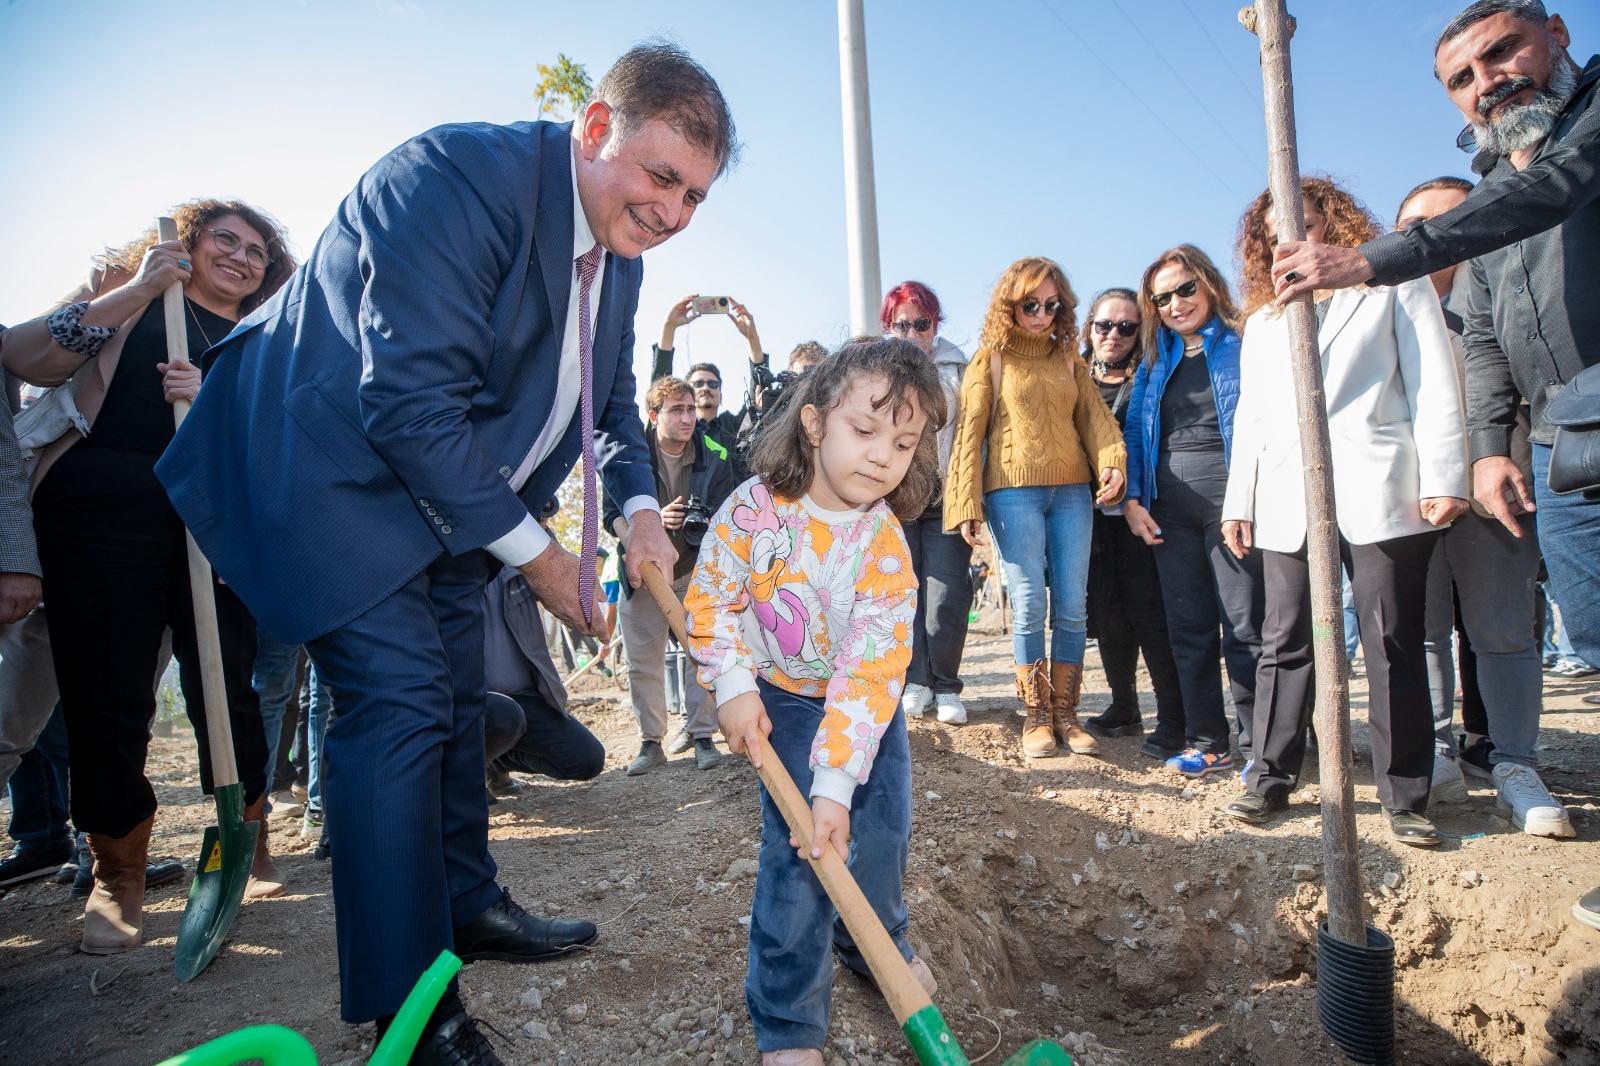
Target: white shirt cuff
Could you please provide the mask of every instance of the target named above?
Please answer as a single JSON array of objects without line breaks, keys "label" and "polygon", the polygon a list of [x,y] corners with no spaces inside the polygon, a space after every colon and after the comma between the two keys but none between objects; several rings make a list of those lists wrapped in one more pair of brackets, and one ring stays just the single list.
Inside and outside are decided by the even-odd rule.
[{"label": "white shirt cuff", "polygon": [[660,511],[660,503],[651,495],[639,495],[629,499],[623,506],[622,511],[624,518],[631,523],[635,514],[643,510]]},{"label": "white shirt cuff", "polygon": [[855,779],[846,771],[833,767],[813,767],[813,779],[809,797],[814,799],[820,796],[838,802],[849,810],[857,783]]},{"label": "white shirt cuff", "polygon": [[741,695],[759,690],[754,673],[746,667],[734,666],[716,678],[712,685],[716,704],[720,706]]},{"label": "white shirt cuff", "polygon": [[550,542],[550,537],[531,515],[525,516],[513,530],[486,545],[488,551],[508,566],[520,567],[530,562],[543,552]]}]

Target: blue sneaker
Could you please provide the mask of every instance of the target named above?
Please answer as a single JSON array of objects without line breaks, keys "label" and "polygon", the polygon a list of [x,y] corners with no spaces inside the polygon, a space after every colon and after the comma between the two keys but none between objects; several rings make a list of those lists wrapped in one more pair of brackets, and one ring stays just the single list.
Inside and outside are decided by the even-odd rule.
[{"label": "blue sneaker", "polygon": [[1230,770],[1234,764],[1230,753],[1208,754],[1193,748],[1189,748],[1167,760],[1166,766],[1186,776],[1199,778],[1211,773]]}]

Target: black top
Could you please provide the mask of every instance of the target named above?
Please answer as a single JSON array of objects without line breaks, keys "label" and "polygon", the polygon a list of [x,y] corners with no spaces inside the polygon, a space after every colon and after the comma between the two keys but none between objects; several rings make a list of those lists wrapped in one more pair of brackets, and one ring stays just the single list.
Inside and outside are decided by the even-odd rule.
[{"label": "black top", "polygon": [[1220,458],[1225,451],[1207,363],[1203,352],[1182,356],[1173,371],[1161,400],[1160,415],[1161,432],[1160,451],[1165,452],[1215,452]]},{"label": "black top", "polygon": [[[173,407],[165,400],[162,376],[154,367],[168,360],[163,305],[155,299],[128,333],[107,394],[89,435],[78,445],[120,449],[160,456],[175,434]],[[211,344],[219,341],[229,333],[235,324],[186,299],[189,358],[198,363],[201,355]]]},{"label": "black top", "polygon": [[1437,217],[1368,242],[1358,249],[1374,268],[1373,284],[1396,284],[1457,262],[1470,272],[1471,298],[1459,311],[1465,319],[1466,421],[1471,459],[1509,454],[1522,400],[1532,405],[1532,442],[1550,444],[1555,429],[1542,418],[1546,403],[1583,369],[1600,361],[1600,301],[1593,298],[1600,256],[1600,55],[1585,64],[1575,92],[1525,170],[1519,171],[1490,151],[1481,152],[1472,167],[1484,176],[1462,205]]},{"label": "black top", "polygon": [[1119,396],[1133,375],[1129,374],[1128,378],[1122,382],[1114,383],[1107,383],[1096,380],[1095,384],[1104,402],[1118,422],[1119,426],[1125,426],[1127,414],[1127,405],[1125,401],[1119,409],[1117,402]]}]

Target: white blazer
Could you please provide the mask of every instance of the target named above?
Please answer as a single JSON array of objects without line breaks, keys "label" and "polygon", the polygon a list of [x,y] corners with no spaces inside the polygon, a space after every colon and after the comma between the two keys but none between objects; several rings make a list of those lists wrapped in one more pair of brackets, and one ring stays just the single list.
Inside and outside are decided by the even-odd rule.
[{"label": "white blazer", "polygon": [[[1469,498],[1463,408],[1457,367],[1439,301],[1427,277],[1399,285],[1340,290],[1331,299],[1319,337],[1332,452],[1334,490],[1339,530],[1349,544],[1370,544],[1434,529],[1421,515],[1420,500],[1433,497]],[[1305,543],[1306,527],[1303,469],[1286,318],[1269,304],[1251,316],[1243,333],[1239,397],[1223,519],[1253,521],[1253,544],[1283,554],[1298,551]]]}]

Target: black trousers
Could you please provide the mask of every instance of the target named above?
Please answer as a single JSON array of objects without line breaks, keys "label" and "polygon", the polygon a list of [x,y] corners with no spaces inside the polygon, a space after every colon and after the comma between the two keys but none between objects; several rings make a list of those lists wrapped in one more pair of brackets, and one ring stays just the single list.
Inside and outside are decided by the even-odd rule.
[{"label": "black trousers", "polygon": [[493,769],[544,775],[557,780],[589,780],[599,775],[604,768],[605,750],[600,740],[573,716],[551,705],[538,692],[525,692],[509,695],[489,691],[487,695],[485,718],[485,762]]},{"label": "black trousers", "polygon": [[[52,651],[68,733],[72,822],[82,831],[121,838],[156,810],[155,794],[144,772],[163,632],[170,626],[188,715],[197,736],[202,789],[212,792],[212,777],[183,526],[153,474],[154,455],[80,445],[67,452],[48,474],[33,498]],[[217,583],[215,595],[235,757],[247,804],[262,796],[266,778],[267,745],[256,696],[251,684],[256,642],[254,620],[230,589]]]},{"label": "black trousers", "polygon": [[1157,496],[1150,511],[1161,530],[1163,543],[1153,549],[1186,718],[1187,744],[1205,752],[1219,755],[1229,749],[1229,731],[1223,702],[1218,659],[1225,661],[1239,728],[1239,747],[1243,758],[1253,757],[1251,736],[1263,610],[1261,559],[1255,552],[1238,561],[1223,545],[1220,532],[1221,508],[1226,485],[1226,468],[1220,457],[1201,453],[1162,453],[1156,474]]},{"label": "black trousers", "polygon": [[[1351,578],[1369,686],[1368,710],[1374,771],[1380,801],[1387,810],[1426,811],[1434,757],[1432,711],[1424,650],[1427,565],[1439,533],[1431,531],[1367,545],[1351,545],[1341,540],[1341,555]],[[1294,554],[1262,551],[1267,603],[1256,692],[1254,761],[1245,783],[1258,796],[1287,795],[1298,779],[1305,752],[1305,730],[1313,708],[1315,687],[1309,574],[1304,547]]]},{"label": "black trousers", "polygon": [[903,524],[913,568],[919,582],[919,593],[912,632],[913,648],[906,683],[924,685],[936,693],[960,693],[963,685],[959,675],[974,594],[970,569],[972,549],[959,534],[943,531],[943,513],[941,505],[923,518]]},{"label": "black trousers", "polygon": [[1115,720],[1140,720],[1136,678],[1138,659],[1142,649],[1157,700],[1157,738],[1165,739],[1167,747],[1180,748],[1186,738],[1183,701],[1177,666],[1174,661],[1153,549],[1132,533],[1123,517],[1095,512],[1088,584],[1088,633],[1098,640],[1102,664],[1113,699],[1109,711]]}]

